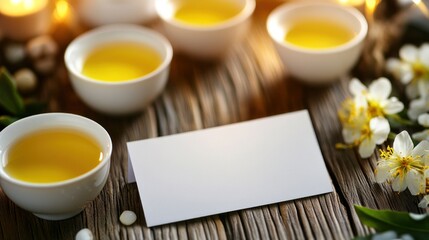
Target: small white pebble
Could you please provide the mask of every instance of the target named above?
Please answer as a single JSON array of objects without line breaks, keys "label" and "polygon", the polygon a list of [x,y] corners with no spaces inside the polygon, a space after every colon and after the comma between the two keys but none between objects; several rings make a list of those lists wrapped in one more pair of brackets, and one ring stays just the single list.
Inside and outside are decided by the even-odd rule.
[{"label": "small white pebble", "polygon": [[56,65],[55,59],[52,57],[46,57],[48,58],[39,59],[34,61],[33,65],[35,69],[38,73],[45,74],[51,73],[54,69]]},{"label": "small white pebble", "polygon": [[120,216],[120,222],[125,225],[129,225],[133,224],[136,220],[137,218],[136,214],[132,211],[126,210]]},{"label": "small white pebble", "polygon": [[94,238],[93,234],[92,234],[91,230],[88,229],[88,228],[84,228],[82,229],[76,234],[75,239],[76,240],[93,240]]},{"label": "small white pebble", "polygon": [[26,48],[27,48],[27,52],[30,57],[34,59],[38,59],[48,57],[55,57],[58,52],[58,46],[54,39],[48,35],[43,35],[38,37],[34,38],[28,42]]},{"label": "small white pebble", "polygon": [[5,57],[8,62],[14,64],[22,61],[25,59],[26,55],[24,46],[20,44],[16,44],[14,43],[6,46],[4,52],[5,50]]},{"label": "small white pebble", "polygon": [[389,240],[396,239],[397,237],[397,236],[396,232],[392,231],[387,231],[382,233],[378,233],[374,235],[373,235],[371,239],[374,240]]},{"label": "small white pebble", "polygon": [[37,86],[37,78],[35,74],[31,70],[27,68],[23,68],[18,71],[14,74],[14,80],[17,88],[19,92],[23,93],[27,93],[31,92],[35,90]]},{"label": "small white pebble", "polygon": [[409,234],[404,234],[400,236],[400,239],[403,240],[414,240],[414,238]]},{"label": "small white pebble", "polygon": [[427,216],[427,214],[423,214],[409,213],[410,218],[411,218],[416,221],[419,221],[425,219]]}]

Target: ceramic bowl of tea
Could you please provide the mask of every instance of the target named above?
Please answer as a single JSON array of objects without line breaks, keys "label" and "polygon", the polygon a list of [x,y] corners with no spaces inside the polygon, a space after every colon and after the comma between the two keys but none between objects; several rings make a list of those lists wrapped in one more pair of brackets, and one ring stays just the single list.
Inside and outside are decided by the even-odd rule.
[{"label": "ceramic bowl of tea", "polygon": [[63,113],[47,113],[31,116],[14,122],[0,132],[0,186],[9,199],[22,208],[43,219],[52,220],[60,220],[72,217],[80,213],[87,203],[95,199],[103,188],[108,178],[112,148],[112,143],[109,135],[104,128],[97,123],[87,118],[78,115]]},{"label": "ceramic bowl of tea", "polygon": [[302,2],[300,3],[286,3],[273,10],[268,17],[266,27],[278,53],[288,72],[297,79],[309,84],[315,85],[326,84],[337,80],[343,75],[347,74],[357,62],[361,54],[363,46],[364,40],[367,34],[368,26],[364,16],[355,8],[340,5],[331,3],[309,2]]},{"label": "ceramic bowl of tea", "polygon": [[155,0],[131,0],[121,1],[89,0],[79,0],[76,6],[77,13],[82,21],[89,26],[95,27],[109,24],[126,23],[144,24],[154,20],[156,17],[156,13],[154,7]]},{"label": "ceramic bowl of tea", "polygon": [[141,26],[124,24],[126,25],[107,25],[88,31],[71,42],[65,51],[65,62],[73,88],[79,97],[90,107],[100,112],[113,115],[129,114],[141,111],[149,104],[163,91],[168,79],[169,69],[173,54],[172,46],[167,39],[155,31]]},{"label": "ceramic bowl of tea", "polygon": [[157,0],[155,4],[156,11],[163,23],[164,30],[167,37],[171,42],[176,51],[181,52],[195,58],[206,59],[215,59],[223,57],[234,45],[242,40],[250,25],[250,19],[255,7],[255,0]]}]

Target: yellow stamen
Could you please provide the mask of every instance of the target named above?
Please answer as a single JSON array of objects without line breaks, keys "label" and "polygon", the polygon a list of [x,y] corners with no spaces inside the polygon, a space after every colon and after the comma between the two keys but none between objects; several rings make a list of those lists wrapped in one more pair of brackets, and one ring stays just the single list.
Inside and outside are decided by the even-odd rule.
[{"label": "yellow stamen", "polygon": [[382,117],[384,116],[384,112],[382,107],[381,107],[379,102],[373,100],[369,100],[368,103],[368,111],[367,109],[369,116],[370,114],[370,118],[377,117]]},{"label": "yellow stamen", "polygon": [[387,146],[387,150],[385,151],[381,149],[379,150],[380,152],[380,157],[386,160],[390,159],[391,155],[392,157],[393,152],[393,148],[389,146]]},{"label": "yellow stamen", "polygon": [[418,61],[412,64],[414,75],[415,73],[415,79],[420,79],[424,77],[425,76],[429,75],[429,70],[425,65]]}]

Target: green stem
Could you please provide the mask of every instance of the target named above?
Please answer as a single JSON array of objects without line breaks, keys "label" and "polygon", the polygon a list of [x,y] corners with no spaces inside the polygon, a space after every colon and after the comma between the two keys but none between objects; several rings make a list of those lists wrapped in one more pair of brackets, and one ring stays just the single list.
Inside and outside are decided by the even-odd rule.
[{"label": "green stem", "polygon": [[407,119],[402,118],[402,117],[397,114],[391,114],[393,115],[388,115],[387,118],[392,121],[394,121],[399,124],[405,126],[411,126],[409,127],[417,126],[417,125],[414,121]]},{"label": "green stem", "polygon": [[388,137],[389,140],[394,140],[397,134],[393,132],[389,132]]}]

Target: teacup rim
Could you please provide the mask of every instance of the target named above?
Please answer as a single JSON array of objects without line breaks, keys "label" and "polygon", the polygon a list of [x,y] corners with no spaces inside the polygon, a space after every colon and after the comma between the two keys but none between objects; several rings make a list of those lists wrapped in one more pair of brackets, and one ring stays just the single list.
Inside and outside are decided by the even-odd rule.
[{"label": "teacup rim", "polygon": [[253,13],[256,7],[256,0],[244,0],[245,2],[243,9],[236,15],[229,19],[221,23],[209,26],[199,26],[182,23],[171,18],[165,17],[165,9],[163,5],[165,1],[172,1],[170,0],[166,0],[162,1],[156,1],[155,6],[155,10],[158,16],[165,22],[179,28],[190,31],[194,31],[207,32],[221,30],[229,28],[247,20]]},{"label": "teacup rim", "polygon": [[[142,26],[134,24],[112,24],[108,25],[97,27],[82,34],[76,38],[68,45],[64,54],[64,60],[67,70],[76,76],[81,80],[104,86],[119,86],[128,85],[136,83],[145,81],[159,74],[167,68],[171,63],[173,56],[173,48],[171,44],[168,39],[158,32],[152,29]],[[149,34],[161,41],[166,50],[166,54],[161,63],[156,69],[149,73],[145,75],[132,79],[122,81],[114,82],[98,80],[88,77],[81,73],[76,68],[72,66],[70,61],[72,48],[80,42],[85,40],[107,32],[114,32],[116,31],[126,31],[141,32],[145,34]],[[109,43],[115,41],[106,41],[102,43]]]},{"label": "teacup rim", "polygon": [[[59,112],[52,112],[46,113],[38,114],[26,117],[18,120],[14,122],[5,128],[0,132],[0,139],[5,131],[10,131],[10,129],[18,127],[23,124],[28,124],[28,122],[34,121],[35,118],[43,118],[62,117],[73,118],[89,122],[94,126],[97,126],[102,132],[102,133],[108,142],[107,150],[105,154],[103,154],[103,159],[97,166],[93,168],[89,171],[76,177],[65,180],[48,183],[37,183],[29,182],[17,179],[12,177],[5,172],[4,167],[2,161],[5,152],[2,153],[0,148],[0,177],[4,180],[23,187],[36,188],[48,188],[64,186],[76,183],[83,179],[84,179],[98,171],[103,168],[106,164],[110,164],[113,147],[111,138],[106,129],[100,125],[100,124],[93,120],[83,116],[75,114]],[[33,132],[44,129],[53,129],[57,126],[53,124],[52,126],[36,129],[31,130],[26,134]],[[82,132],[87,133],[83,129]]]},{"label": "teacup rim", "polygon": [[[368,23],[363,15],[360,11],[353,7],[347,6],[326,2],[302,2],[298,3],[295,2],[291,3],[284,3],[275,8],[269,15],[266,22],[266,28],[269,35],[271,39],[282,46],[289,48],[295,51],[310,54],[331,54],[344,51],[344,50],[349,49],[357,45],[363,41],[366,37],[368,32]],[[272,22],[277,20],[283,14],[282,12],[286,11],[290,11],[299,8],[314,7],[318,6],[324,6],[344,10],[344,12],[348,12],[352,16],[359,22],[360,26],[360,30],[352,39],[345,43],[335,47],[323,49],[312,49],[300,47],[286,42],[284,41],[280,41],[272,35]]]}]

